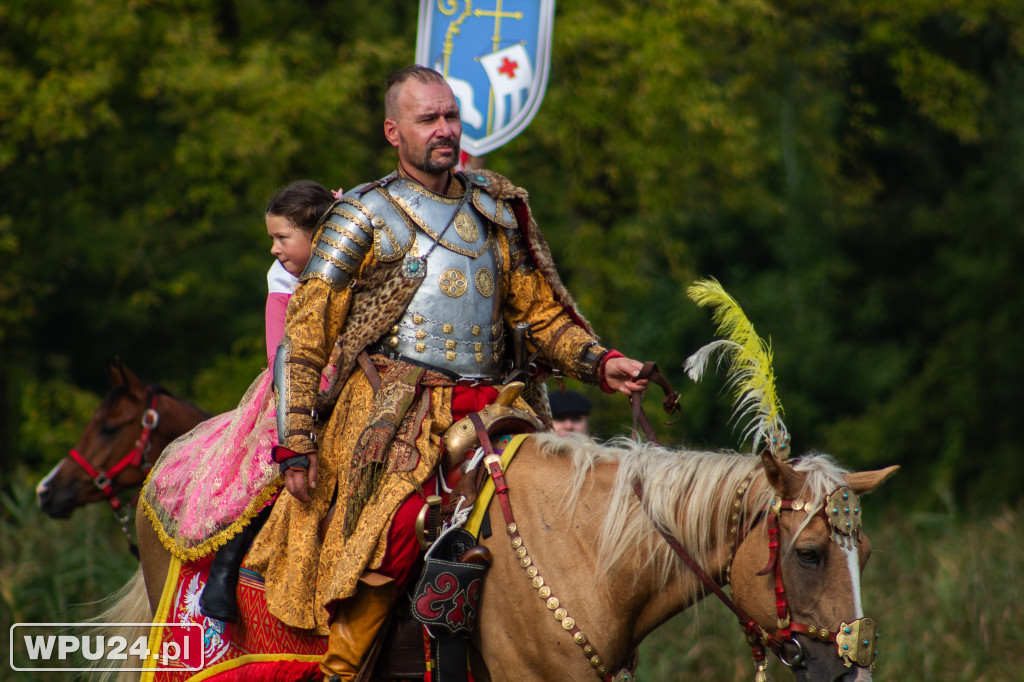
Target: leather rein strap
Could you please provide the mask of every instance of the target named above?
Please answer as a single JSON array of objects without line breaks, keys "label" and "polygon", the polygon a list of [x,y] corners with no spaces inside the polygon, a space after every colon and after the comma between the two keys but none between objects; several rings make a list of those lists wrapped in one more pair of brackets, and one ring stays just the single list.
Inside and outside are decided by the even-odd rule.
[{"label": "leather rein strap", "polygon": [[[665,412],[670,415],[682,412],[679,403],[679,395],[660,372],[655,362],[645,362],[636,379],[647,379],[661,387],[665,394],[662,402],[662,406]],[[653,428],[642,407],[642,401],[643,391],[630,393],[630,400],[634,423],[634,439],[638,424],[649,441],[655,444],[659,444]],[[669,425],[676,422],[665,422]]]}]

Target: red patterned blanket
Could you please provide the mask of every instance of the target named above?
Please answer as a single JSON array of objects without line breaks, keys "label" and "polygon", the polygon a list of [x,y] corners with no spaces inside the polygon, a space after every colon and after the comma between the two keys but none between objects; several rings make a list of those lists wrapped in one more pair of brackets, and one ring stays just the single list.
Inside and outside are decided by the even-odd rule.
[{"label": "red patterned blanket", "polygon": [[[237,590],[242,619],[237,623],[226,623],[199,614],[199,601],[210,566],[210,557],[195,563],[183,564],[173,558],[150,636],[150,650],[180,652],[177,660],[151,659],[147,662],[148,669],[141,677],[142,682],[230,682],[236,680],[257,681],[322,680],[317,664],[327,647],[327,638],[286,626],[268,612],[264,596],[264,585],[262,576],[243,568]],[[202,640],[200,645],[199,629],[196,624],[202,626]],[[174,626],[192,624],[191,628]]]}]

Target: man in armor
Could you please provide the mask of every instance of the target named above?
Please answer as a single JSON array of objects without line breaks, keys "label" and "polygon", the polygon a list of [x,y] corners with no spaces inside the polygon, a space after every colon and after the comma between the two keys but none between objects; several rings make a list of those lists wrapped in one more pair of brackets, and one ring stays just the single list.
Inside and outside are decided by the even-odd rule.
[{"label": "man in armor", "polygon": [[[416,65],[390,76],[386,97],[385,135],[398,152],[398,171],[348,192],[335,204],[315,240],[312,257],[289,307],[286,331],[275,361],[279,440],[272,456],[281,464],[288,493],[281,496],[249,555],[248,565],[264,575],[269,611],[288,625],[329,634],[329,646],[320,666],[329,679],[353,680],[397,593],[408,579],[419,550],[413,524],[426,496],[435,493],[444,432],[457,420],[493,401],[510,370],[511,330],[528,324],[527,348],[538,364],[613,392],[643,390],[647,380],[636,379],[642,364],[601,346],[561,282],[527,204],[526,192],[491,171],[455,173],[461,130],[457,101],[441,73]],[[518,406],[535,411],[550,425],[545,392],[538,386],[529,405],[519,398]],[[337,370],[325,400],[320,388],[321,374],[329,362]]]}]

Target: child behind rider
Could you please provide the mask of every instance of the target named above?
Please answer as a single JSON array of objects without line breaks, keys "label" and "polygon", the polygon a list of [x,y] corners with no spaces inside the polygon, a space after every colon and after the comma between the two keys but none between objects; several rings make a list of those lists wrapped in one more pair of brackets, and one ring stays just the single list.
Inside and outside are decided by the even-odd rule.
[{"label": "child behind rider", "polygon": [[[164,546],[183,562],[196,561],[216,551],[200,604],[204,616],[234,622],[239,616],[235,593],[241,561],[262,524],[281,485],[278,466],[270,458],[271,447],[277,443],[276,412],[272,383],[273,369],[267,368],[254,380],[235,410],[213,417],[171,443],[157,462],[144,485],[139,504],[150,519]],[[265,210],[265,224],[273,243],[271,250],[276,259],[267,275],[269,292],[266,307],[266,340],[269,367],[284,332],[286,308],[300,275],[310,258],[314,231],[335,200],[335,194],[315,182],[304,180],[289,185],[275,194]]]}]

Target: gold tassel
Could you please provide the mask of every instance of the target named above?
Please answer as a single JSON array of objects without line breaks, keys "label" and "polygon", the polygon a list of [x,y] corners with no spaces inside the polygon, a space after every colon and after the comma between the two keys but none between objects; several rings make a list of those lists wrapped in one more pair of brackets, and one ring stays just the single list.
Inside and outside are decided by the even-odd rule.
[{"label": "gold tassel", "polygon": [[756,662],[757,668],[755,675],[754,682],[771,682],[767,672],[767,666],[768,668],[767,660]]}]

